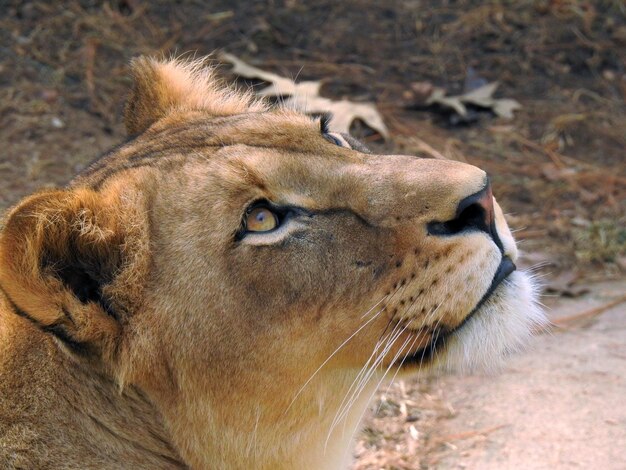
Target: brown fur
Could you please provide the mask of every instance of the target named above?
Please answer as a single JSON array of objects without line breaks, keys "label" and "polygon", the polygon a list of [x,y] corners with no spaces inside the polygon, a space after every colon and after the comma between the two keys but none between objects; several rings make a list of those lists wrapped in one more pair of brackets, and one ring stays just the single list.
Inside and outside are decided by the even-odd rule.
[{"label": "brown fur", "polygon": [[[432,343],[439,331],[451,331],[462,323],[486,293],[502,255],[490,236],[475,231],[447,237],[428,235],[427,223],[453,219],[460,200],[485,188],[485,172],[465,164],[408,157],[367,155],[329,143],[321,134],[319,123],[294,111],[271,109],[249,97],[219,88],[199,64],[139,59],[133,65],[135,85],[125,113],[126,128],[135,138],[98,160],[64,189],[43,191],[27,198],[8,213],[0,243],[0,468],[100,468],[337,469],[348,463],[350,438],[381,374],[374,373],[339,427],[330,426],[343,398],[381,338],[392,331],[400,332],[380,364],[384,368]],[[276,232],[235,238],[247,205],[259,199],[305,208],[312,214],[295,217]],[[518,254],[500,210],[496,208],[497,227],[506,254],[514,259]],[[502,306],[508,294],[503,291],[491,304]]]}]

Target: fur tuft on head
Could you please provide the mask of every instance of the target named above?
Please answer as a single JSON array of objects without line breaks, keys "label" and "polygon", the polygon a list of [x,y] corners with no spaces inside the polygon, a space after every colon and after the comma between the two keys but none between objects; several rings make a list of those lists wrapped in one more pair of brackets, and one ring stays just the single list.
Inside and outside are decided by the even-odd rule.
[{"label": "fur tuft on head", "polygon": [[178,58],[162,59],[139,57],[130,62],[134,84],[125,109],[125,125],[129,136],[141,133],[157,121],[173,113],[179,112],[202,111],[215,116],[225,116],[248,112],[259,112],[267,109],[267,104],[254,98],[252,93],[238,91],[221,84],[214,76],[213,69],[206,66],[206,59],[188,60]]}]

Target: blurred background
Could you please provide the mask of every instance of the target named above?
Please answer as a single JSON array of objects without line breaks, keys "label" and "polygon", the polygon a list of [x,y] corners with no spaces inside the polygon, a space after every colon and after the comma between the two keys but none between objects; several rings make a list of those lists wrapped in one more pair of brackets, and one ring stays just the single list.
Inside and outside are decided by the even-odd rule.
[{"label": "blurred background", "polygon": [[[432,1],[428,0],[354,1],[122,0],[0,1],[0,211],[40,187],[62,185],[97,156],[125,138],[120,116],[129,86],[128,63],[137,54],[191,54],[201,56],[217,51],[228,52],[256,67],[292,79],[321,81],[321,96],[375,104],[390,133],[386,139],[357,118],[350,130],[376,152],[412,154],[429,158],[451,158],[480,166],[490,173],[495,192],[526,254],[524,263],[544,281],[546,303],[555,324],[551,335],[539,335],[531,353],[519,357],[498,377],[470,376],[397,383],[379,395],[357,444],[355,469],[503,468],[626,468],[626,77],[626,2],[619,0]],[[478,103],[462,98],[497,82],[497,90]],[[259,84],[242,81],[214,56],[222,78],[245,85]],[[497,107],[510,99],[520,104],[510,119]]]}]

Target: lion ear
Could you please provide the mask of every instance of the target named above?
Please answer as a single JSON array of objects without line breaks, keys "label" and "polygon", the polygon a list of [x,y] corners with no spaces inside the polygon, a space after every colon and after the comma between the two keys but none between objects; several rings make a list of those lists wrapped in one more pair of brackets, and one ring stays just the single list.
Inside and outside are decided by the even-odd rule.
[{"label": "lion ear", "polygon": [[224,116],[265,109],[265,105],[260,101],[253,99],[251,93],[237,92],[219,84],[213,75],[212,69],[205,66],[204,59],[189,61],[173,59],[167,60],[160,60],[144,57],[140,57],[130,62],[134,85],[125,109],[125,124],[128,134],[132,136],[144,131],[154,123],[165,117],[178,112],[201,111],[213,116]]},{"label": "lion ear", "polygon": [[5,226],[0,235],[0,286],[7,296],[16,313],[27,318],[44,330],[53,334],[70,346],[80,349],[110,350],[122,331],[116,296],[109,295],[124,261],[123,250],[125,240],[114,209],[108,206],[99,194],[87,189],[66,190],[52,190],[39,193],[27,198],[9,213]]}]

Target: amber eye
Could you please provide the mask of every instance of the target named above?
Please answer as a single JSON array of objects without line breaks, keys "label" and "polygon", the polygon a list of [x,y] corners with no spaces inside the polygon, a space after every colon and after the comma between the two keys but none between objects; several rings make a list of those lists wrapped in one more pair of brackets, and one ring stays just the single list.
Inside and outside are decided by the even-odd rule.
[{"label": "amber eye", "polygon": [[278,226],[278,217],[269,209],[265,207],[257,207],[250,210],[246,215],[246,230],[250,232],[266,232],[272,230]]}]

